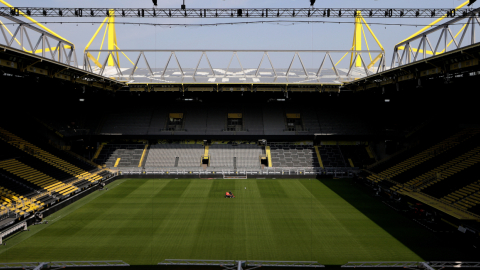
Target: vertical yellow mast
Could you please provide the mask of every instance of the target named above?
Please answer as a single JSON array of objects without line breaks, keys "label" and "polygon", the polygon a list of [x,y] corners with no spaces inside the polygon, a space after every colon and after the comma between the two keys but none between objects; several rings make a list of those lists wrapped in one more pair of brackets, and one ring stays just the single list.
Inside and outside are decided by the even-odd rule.
[{"label": "vertical yellow mast", "polygon": [[[108,28],[108,50],[115,50],[116,48],[116,40],[115,25],[115,21],[114,10],[109,10],[109,17],[107,26]],[[109,57],[108,62],[108,66],[114,66],[114,59],[111,57]],[[117,54],[117,60],[118,58],[118,52]]]},{"label": "vertical yellow mast", "polygon": [[[355,26],[353,42],[353,46],[354,50],[362,50],[362,20],[361,11],[356,11],[355,22]],[[361,67],[362,65],[361,59],[358,57],[356,60],[355,67]],[[351,65],[353,60],[354,61],[356,55],[352,52],[351,63]]]}]

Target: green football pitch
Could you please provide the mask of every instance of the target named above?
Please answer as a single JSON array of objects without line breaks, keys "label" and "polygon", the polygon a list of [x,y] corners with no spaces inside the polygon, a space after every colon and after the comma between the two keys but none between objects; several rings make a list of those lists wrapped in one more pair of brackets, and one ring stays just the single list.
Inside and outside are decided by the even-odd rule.
[{"label": "green football pitch", "polygon": [[[352,261],[411,261],[461,259],[461,253],[445,244],[432,233],[416,224],[355,187],[350,180],[319,179],[125,179],[111,183],[107,191],[97,191],[46,218],[50,223],[30,227],[30,231],[20,233],[6,240],[7,246],[0,246],[0,262],[122,260],[132,265],[156,264],[165,259],[256,260],[315,261],[328,265],[337,265]],[[226,191],[234,192],[235,199],[223,198]]]}]

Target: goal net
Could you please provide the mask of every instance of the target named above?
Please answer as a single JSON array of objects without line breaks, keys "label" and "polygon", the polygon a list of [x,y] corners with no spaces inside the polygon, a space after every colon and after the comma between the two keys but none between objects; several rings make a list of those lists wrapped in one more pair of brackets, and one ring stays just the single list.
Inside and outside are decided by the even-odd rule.
[{"label": "goal net", "polygon": [[247,175],[239,176],[231,176],[223,175],[223,179],[247,179]]}]

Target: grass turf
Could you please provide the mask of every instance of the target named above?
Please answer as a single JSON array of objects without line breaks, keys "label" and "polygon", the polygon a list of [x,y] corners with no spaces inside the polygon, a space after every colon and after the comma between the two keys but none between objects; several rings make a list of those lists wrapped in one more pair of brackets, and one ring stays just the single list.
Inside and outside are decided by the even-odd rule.
[{"label": "grass turf", "polygon": [[[50,224],[33,226],[29,232],[24,232],[7,240],[7,245],[0,247],[0,262],[114,260],[122,260],[132,265],[155,264],[165,259],[201,259],[318,261],[323,264],[332,265],[344,264],[349,261],[402,261],[444,259],[449,256],[459,259],[460,253],[450,249],[432,234],[354,187],[349,180],[267,179],[221,179],[211,180],[189,179],[134,179],[130,180],[119,180],[111,184],[109,190],[95,192],[49,217]],[[225,191],[233,191],[236,199],[224,199]]]}]

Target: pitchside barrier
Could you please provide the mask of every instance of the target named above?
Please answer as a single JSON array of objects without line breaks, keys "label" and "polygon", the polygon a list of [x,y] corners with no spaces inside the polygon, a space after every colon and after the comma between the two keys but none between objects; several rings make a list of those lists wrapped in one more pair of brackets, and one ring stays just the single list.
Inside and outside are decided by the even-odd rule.
[{"label": "pitchside barrier", "polygon": [[[324,268],[325,266],[315,261],[262,261],[258,260],[254,261],[248,260],[195,260],[187,259],[183,260],[179,259],[167,259],[157,264],[164,266],[191,266],[193,270],[197,266],[218,266],[227,269],[236,269],[240,270],[253,269],[261,267],[290,267],[313,268]],[[480,268],[480,262],[445,261],[432,261],[426,262],[404,261],[387,261],[383,262],[350,262],[340,267],[345,268],[402,268],[415,269],[434,270],[440,268]]]},{"label": "pitchside barrier", "polygon": [[174,177],[174,178],[187,176],[188,177],[213,178],[222,178],[228,176],[241,176],[254,177],[256,176],[269,178],[273,177],[286,176],[302,177],[304,176],[311,177],[321,175],[331,176],[335,178],[350,178],[361,171],[357,168],[344,168],[346,167],[336,168],[332,167],[326,168],[313,167],[305,168],[298,167],[294,168],[273,168],[271,167],[263,169],[234,169],[216,168],[210,167],[204,170],[200,167],[190,168],[150,168],[152,167],[140,168],[117,168],[120,175],[137,176],[145,176],[163,178],[167,178]]},{"label": "pitchside barrier", "polygon": [[123,261],[118,260],[116,261],[69,261],[47,262],[22,262],[4,263],[0,263],[0,269],[19,269],[17,268],[24,269],[43,269],[58,268],[56,269],[71,267],[126,267],[131,266]]}]

